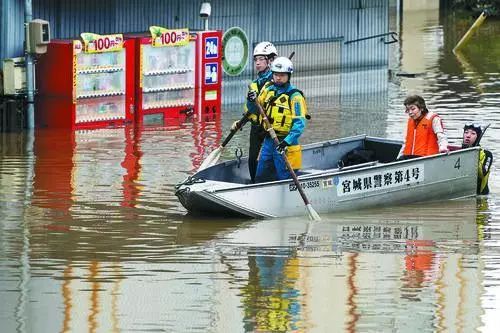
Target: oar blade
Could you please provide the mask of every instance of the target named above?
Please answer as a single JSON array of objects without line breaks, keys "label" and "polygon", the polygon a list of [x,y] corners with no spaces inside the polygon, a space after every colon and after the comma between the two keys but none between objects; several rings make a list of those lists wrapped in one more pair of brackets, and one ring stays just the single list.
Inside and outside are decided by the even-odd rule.
[{"label": "oar blade", "polygon": [[224,147],[219,147],[212,151],[202,163],[200,166],[197,171],[200,171],[212,166],[216,164],[218,161],[221,155],[223,148]]},{"label": "oar blade", "polygon": [[321,218],[317,212],[314,209],[310,203],[306,205],[306,206],[309,216],[310,219],[316,221],[320,221],[321,219]]}]

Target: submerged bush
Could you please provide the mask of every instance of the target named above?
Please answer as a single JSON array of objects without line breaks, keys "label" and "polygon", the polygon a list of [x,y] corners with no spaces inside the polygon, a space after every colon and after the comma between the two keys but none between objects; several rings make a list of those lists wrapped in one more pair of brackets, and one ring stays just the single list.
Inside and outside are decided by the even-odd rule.
[{"label": "submerged bush", "polygon": [[500,16],[500,0],[450,0],[446,2],[454,8],[459,9],[463,9],[468,11],[477,12],[481,12],[485,11],[488,15],[493,16]]}]

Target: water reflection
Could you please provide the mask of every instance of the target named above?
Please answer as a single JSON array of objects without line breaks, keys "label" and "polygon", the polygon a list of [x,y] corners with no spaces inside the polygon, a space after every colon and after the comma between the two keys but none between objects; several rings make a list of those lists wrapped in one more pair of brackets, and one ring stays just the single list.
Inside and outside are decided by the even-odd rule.
[{"label": "water reflection", "polygon": [[54,222],[64,222],[68,219],[90,218],[112,220],[129,219],[141,215],[141,211],[156,211],[156,215],[163,215],[165,207],[164,203],[170,204],[167,209],[177,210],[178,206],[172,192],[175,184],[186,175],[197,169],[208,152],[220,144],[220,117],[209,121],[187,122],[175,127],[146,127],[140,129],[133,127],[72,132],[68,131],[40,130],[36,132],[35,147],[36,160],[35,167],[33,207],[43,208],[45,213],[50,214]]},{"label": "water reflection", "polygon": [[[478,281],[468,277],[478,275],[480,267],[469,264],[478,254],[475,206],[475,200],[451,203],[446,209],[454,210],[456,214],[436,214],[436,208],[444,206],[436,204],[422,208],[419,215],[406,214],[412,207],[365,213],[360,215],[327,216],[327,221],[316,223],[310,229],[309,222],[298,219],[257,222],[250,226],[227,233],[217,241],[216,250],[223,252],[221,256],[229,271],[246,273],[232,278],[236,283],[241,280],[242,301],[244,308],[243,319],[245,331],[394,331],[433,331],[440,327],[453,331],[460,327],[454,322],[439,323],[440,318],[449,318],[450,311],[475,305],[480,294],[456,295],[456,290],[469,291]],[[466,331],[480,324],[479,313],[471,314],[463,311],[456,317]],[[412,314],[415,319],[408,323],[407,317]],[[248,263],[242,266],[243,258],[248,258]],[[465,261],[470,267],[463,268]]]},{"label": "water reflection", "polygon": [[[324,221],[313,223],[300,219],[247,222],[229,221],[212,223],[203,228],[200,221],[186,221],[174,228],[155,223],[142,224],[137,230],[148,230],[147,234],[137,233],[127,239],[114,236],[128,234],[117,225],[88,237],[88,231],[78,230],[68,233],[43,233],[46,239],[40,239],[40,230],[34,230],[32,242],[38,253],[34,260],[31,284],[37,284],[37,294],[48,294],[56,304],[60,304],[64,317],[52,324],[37,320],[44,327],[57,329],[58,325],[69,328],[88,327],[92,331],[111,331],[112,327],[173,330],[178,331],[204,331],[208,326],[215,331],[317,331],[416,330],[433,331],[438,327],[453,331],[460,328],[456,322],[440,323],[440,319],[450,319],[450,312],[458,311],[456,317],[466,331],[480,324],[479,313],[459,310],[474,306],[481,292],[474,287],[481,280],[478,252],[475,199],[421,207],[420,214],[408,214],[417,207],[367,211],[359,215],[325,216]],[[42,246],[45,240],[53,241],[61,237],[70,237],[74,240],[88,238],[87,247],[78,252],[66,251],[62,252]],[[53,269],[63,274],[49,281],[43,277]],[[406,317],[417,312],[422,314],[409,324]],[[32,295],[47,307],[49,301]],[[438,208],[446,212],[435,215]],[[52,258],[41,261],[36,258]],[[233,318],[230,322],[222,318]]]}]

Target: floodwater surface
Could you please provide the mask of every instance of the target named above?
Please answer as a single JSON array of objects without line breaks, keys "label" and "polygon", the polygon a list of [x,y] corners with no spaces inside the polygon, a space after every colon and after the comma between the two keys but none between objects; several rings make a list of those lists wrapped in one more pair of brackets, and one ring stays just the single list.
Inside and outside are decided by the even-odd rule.
[{"label": "floodwater surface", "polygon": [[[174,185],[195,171],[205,157],[222,142],[232,122],[241,116],[241,107],[226,107],[219,118],[172,121],[162,126],[132,127],[72,132],[39,129],[33,135],[0,133],[0,326],[2,332],[414,332],[493,332],[499,323],[500,295],[500,176],[495,158],[490,179],[491,195],[484,197],[391,207],[322,216],[322,222],[309,222],[306,216],[272,220],[193,218],[187,214],[174,195]],[[343,74],[336,82],[350,82],[353,75],[358,78],[354,87],[330,87],[336,92],[347,89],[359,92],[308,98],[312,119],[303,138],[304,143],[363,133],[402,140],[406,117],[401,103],[408,94],[419,93],[427,99],[429,108],[441,114],[451,143],[459,143],[465,121],[491,123],[481,144],[500,157],[500,67],[498,58],[500,23],[488,20],[471,48],[466,48],[459,59],[450,50],[471,21],[442,17],[433,12],[417,12],[405,18],[400,28],[400,42],[390,47],[397,60],[384,67]],[[233,138],[222,159],[231,159],[238,146],[247,151],[248,127]],[[308,82],[299,73],[292,78],[298,82]],[[401,76],[397,73],[411,73],[416,77]]]}]

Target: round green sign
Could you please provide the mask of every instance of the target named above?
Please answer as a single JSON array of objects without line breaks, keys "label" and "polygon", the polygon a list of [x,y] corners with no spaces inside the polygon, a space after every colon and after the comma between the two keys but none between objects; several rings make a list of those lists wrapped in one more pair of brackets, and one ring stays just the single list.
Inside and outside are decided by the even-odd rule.
[{"label": "round green sign", "polygon": [[229,75],[234,76],[239,75],[247,67],[249,52],[248,39],[244,31],[238,27],[229,28],[224,34],[222,39],[223,55],[223,61],[222,63],[224,72]]}]

